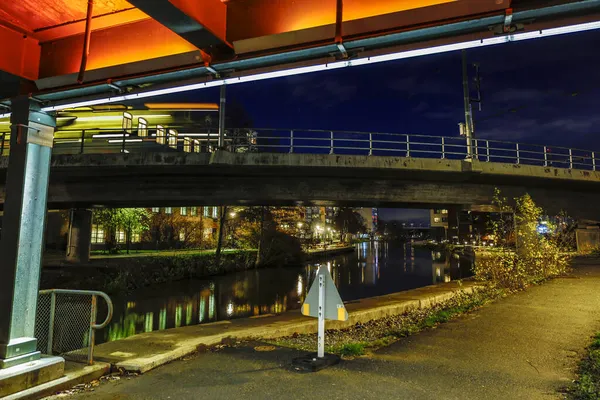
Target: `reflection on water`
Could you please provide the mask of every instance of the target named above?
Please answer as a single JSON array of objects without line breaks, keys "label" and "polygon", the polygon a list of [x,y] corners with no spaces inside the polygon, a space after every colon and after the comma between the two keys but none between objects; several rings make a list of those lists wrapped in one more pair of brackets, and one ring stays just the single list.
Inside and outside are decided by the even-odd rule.
[{"label": "reflection on water", "polygon": [[115,309],[112,321],[107,328],[97,334],[97,342],[117,340],[139,333],[217,321],[227,319],[280,313],[289,310],[299,308],[319,265],[327,265],[342,298],[346,301],[387,294],[470,276],[471,263],[465,259],[454,257],[447,253],[412,247],[410,243],[366,242],[358,245],[354,252],[336,256],[300,267],[252,270],[213,278],[208,280],[195,280],[170,283],[138,291],[123,298],[113,298]]}]

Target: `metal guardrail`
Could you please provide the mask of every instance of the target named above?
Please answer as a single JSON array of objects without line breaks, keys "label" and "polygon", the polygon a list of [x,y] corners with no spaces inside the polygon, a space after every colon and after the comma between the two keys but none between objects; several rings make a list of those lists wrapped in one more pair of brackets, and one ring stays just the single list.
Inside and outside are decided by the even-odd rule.
[{"label": "metal guardrail", "polygon": [[[480,161],[535,165],[596,171],[599,166],[595,151],[555,146],[547,146],[495,140],[473,139],[470,144],[462,137],[419,135],[373,132],[284,129],[228,129],[225,138],[225,148],[231,151],[240,152],[339,154],[376,156],[396,156],[420,158],[459,159],[472,158]],[[215,151],[218,143],[218,132],[191,125],[176,128],[145,129],[139,133],[136,129],[118,130],[95,129],[89,130],[60,130],[60,137],[54,140],[53,154],[79,154],[133,152],[156,152],[173,151],[203,153]],[[0,155],[8,155],[9,133],[0,134]]]},{"label": "metal guardrail", "polygon": [[[95,343],[95,331],[108,325],[113,315],[113,304],[108,295],[99,291],[55,289],[39,291],[35,331],[35,335],[38,340],[38,350],[46,354],[58,354],[75,361],[86,361],[89,365],[93,364],[93,355]],[[106,317],[102,323],[97,323],[98,305],[98,298],[104,299],[106,307]]]}]

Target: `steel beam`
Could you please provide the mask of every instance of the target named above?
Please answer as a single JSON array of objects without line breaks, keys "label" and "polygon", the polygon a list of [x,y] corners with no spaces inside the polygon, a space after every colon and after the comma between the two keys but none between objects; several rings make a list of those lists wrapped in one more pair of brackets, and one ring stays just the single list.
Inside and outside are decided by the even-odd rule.
[{"label": "steel beam", "polygon": [[0,274],[1,278],[0,283],[0,369],[30,361],[39,357],[34,331],[43,246],[50,161],[55,121],[53,117],[39,111],[37,103],[32,102],[26,97],[12,99],[11,132],[11,147],[7,174],[6,197],[0,246]]}]

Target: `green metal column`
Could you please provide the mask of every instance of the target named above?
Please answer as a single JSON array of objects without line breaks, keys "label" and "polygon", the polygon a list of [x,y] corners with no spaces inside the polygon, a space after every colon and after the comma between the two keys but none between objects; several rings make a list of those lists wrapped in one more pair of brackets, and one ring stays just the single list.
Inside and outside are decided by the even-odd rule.
[{"label": "green metal column", "polygon": [[52,145],[55,123],[55,118],[39,111],[39,107],[25,96],[11,100],[11,141],[6,186],[6,191],[0,252],[0,368],[6,368],[39,358],[40,354],[36,351],[37,341],[34,337],[34,331],[43,247],[48,183]]}]

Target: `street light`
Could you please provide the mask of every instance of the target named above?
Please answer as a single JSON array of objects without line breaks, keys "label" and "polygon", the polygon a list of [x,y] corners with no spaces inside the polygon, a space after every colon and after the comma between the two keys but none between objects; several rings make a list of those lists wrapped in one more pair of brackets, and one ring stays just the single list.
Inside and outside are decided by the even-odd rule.
[{"label": "street light", "polygon": [[236,212],[232,212],[229,214],[231,218],[237,217],[235,216],[237,215]]},{"label": "street light", "polygon": [[298,222],[297,224],[298,228],[302,228],[303,224],[302,222]]}]

